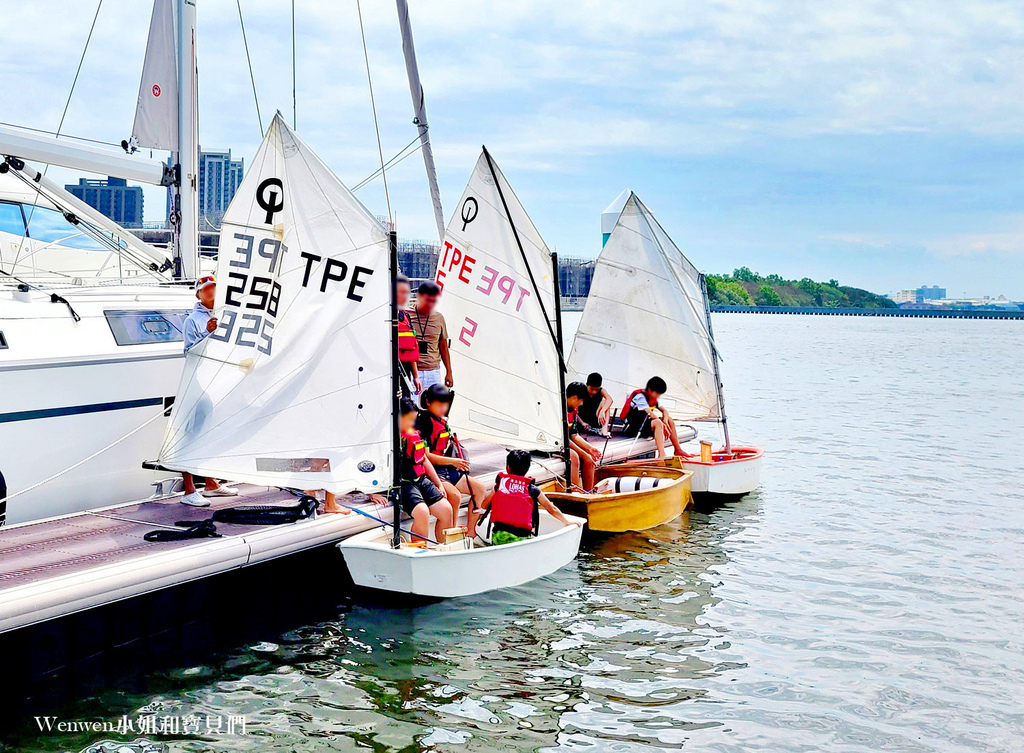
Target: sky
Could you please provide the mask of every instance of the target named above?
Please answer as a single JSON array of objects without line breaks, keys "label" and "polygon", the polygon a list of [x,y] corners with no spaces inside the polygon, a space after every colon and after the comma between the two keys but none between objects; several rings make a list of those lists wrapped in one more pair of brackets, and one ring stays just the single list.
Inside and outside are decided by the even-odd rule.
[{"label": "sky", "polygon": [[[949,296],[1024,295],[1024,4],[996,0],[816,0],[559,0],[409,0],[446,214],[459,198],[483,143],[491,152],[549,245],[562,256],[595,257],[600,249],[600,213],[625,187],[635,190],[693,262],[708,272],[724,272],[742,265],[791,278],[829,279],[883,293],[926,284],[947,287]],[[349,186],[359,183],[379,164],[355,0],[296,0],[297,131]],[[96,7],[94,0],[39,0],[5,9],[6,39],[0,50],[2,121],[53,131],[58,125]],[[63,128],[72,135],[116,142],[130,135],[150,13],[145,0],[104,0]],[[249,158],[261,139],[235,1],[198,0],[201,144]],[[394,4],[391,0],[361,0],[384,154],[389,159],[416,136]],[[279,109],[292,121],[291,20],[284,0],[241,0],[263,125]],[[400,236],[430,239],[436,235],[421,157],[416,153],[389,172],[388,188]],[[356,194],[376,214],[388,213],[379,179]],[[163,195],[147,190],[147,220],[162,220]],[[50,176],[69,181],[79,176],[55,169]]]}]

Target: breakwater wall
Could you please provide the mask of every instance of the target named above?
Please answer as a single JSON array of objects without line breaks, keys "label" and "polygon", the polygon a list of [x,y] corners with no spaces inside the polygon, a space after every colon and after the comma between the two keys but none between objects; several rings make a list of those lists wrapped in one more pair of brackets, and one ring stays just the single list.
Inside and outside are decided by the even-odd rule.
[{"label": "breakwater wall", "polygon": [[866,308],[838,308],[743,306],[730,306],[716,305],[711,307],[713,312],[786,315],[853,316],[896,317],[975,319],[1017,319],[1024,320],[1024,310],[994,310],[970,309],[956,310],[934,309]]}]

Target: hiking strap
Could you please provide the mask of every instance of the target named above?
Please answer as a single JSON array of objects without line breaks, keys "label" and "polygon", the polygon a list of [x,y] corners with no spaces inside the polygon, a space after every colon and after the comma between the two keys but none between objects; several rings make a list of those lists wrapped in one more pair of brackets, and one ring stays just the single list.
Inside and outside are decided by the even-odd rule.
[{"label": "hiking strap", "polygon": [[215,538],[220,536],[213,521],[209,519],[186,522],[187,526],[179,530],[158,530],[147,532],[144,536],[145,540],[151,542],[163,542],[176,541],[195,538]]}]

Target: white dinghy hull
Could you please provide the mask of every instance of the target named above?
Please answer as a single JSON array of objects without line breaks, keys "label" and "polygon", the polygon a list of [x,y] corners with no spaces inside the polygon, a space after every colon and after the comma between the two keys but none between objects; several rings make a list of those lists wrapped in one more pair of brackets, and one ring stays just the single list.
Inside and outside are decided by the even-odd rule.
[{"label": "white dinghy hull", "polygon": [[763,456],[763,450],[756,448],[734,447],[732,457],[723,457],[723,451],[715,451],[713,462],[705,463],[698,458],[682,458],[682,465],[684,469],[692,471],[691,490],[694,495],[713,495],[736,498],[754,491],[759,486]]},{"label": "white dinghy hull", "polygon": [[528,540],[509,544],[454,551],[412,548],[392,549],[391,542],[393,532],[391,528],[378,528],[350,538],[338,544],[355,585],[363,587],[430,598],[453,598],[522,585],[555,572],[573,560],[579,550],[584,520],[567,516],[577,526],[565,526],[543,510],[540,515],[540,536]]}]

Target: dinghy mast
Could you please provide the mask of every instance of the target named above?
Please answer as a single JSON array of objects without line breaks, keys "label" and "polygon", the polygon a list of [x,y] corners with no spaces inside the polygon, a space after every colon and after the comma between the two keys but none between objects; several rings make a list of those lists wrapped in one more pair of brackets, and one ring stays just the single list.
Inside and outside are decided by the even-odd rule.
[{"label": "dinghy mast", "polygon": [[407,0],[396,0],[406,66],[414,112],[414,123],[418,128],[424,164],[427,176],[440,241],[443,243],[445,235],[445,223],[432,148],[430,141],[424,93],[419,74],[412,29]]},{"label": "dinghy mast", "polygon": [[390,305],[391,365],[392,418],[391,422],[392,458],[392,469],[391,488],[389,493],[393,507],[393,545],[396,549],[401,547],[401,477],[403,460],[402,456],[401,439],[398,423],[401,410],[400,364],[398,357],[398,336],[399,328],[396,284],[398,269],[397,242],[397,232],[392,224],[388,234],[389,256]]},{"label": "dinghy mast", "polygon": [[706,277],[704,273],[700,273],[700,282],[703,295],[708,334],[711,346],[714,368],[714,375],[717,387],[720,418],[723,429],[725,451],[728,455],[732,450],[730,436],[728,428],[724,397],[720,375],[719,356],[713,333],[709,296],[706,283]]}]

